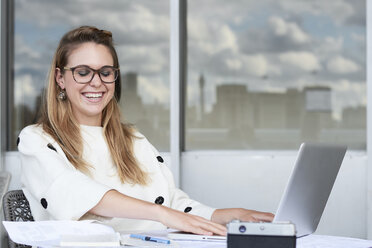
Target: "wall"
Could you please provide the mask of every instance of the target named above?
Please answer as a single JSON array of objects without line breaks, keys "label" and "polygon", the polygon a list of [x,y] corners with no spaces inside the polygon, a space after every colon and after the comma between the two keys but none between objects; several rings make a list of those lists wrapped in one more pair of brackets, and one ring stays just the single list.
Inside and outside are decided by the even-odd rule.
[{"label": "wall", "polygon": [[[240,207],[265,211],[275,212],[294,164],[296,155],[292,152],[275,152],[275,157],[266,152],[221,152],[187,152],[182,155],[181,178],[181,184],[184,190],[193,198],[211,206],[219,208]],[[346,236],[360,238],[366,238],[367,228],[366,220],[367,212],[366,204],[367,186],[367,161],[365,153],[350,152],[346,155],[329,200],[317,231],[317,234]],[[12,173],[10,189],[19,189],[20,161],[18,152],[7,152],[5,158],[6,170]],[[163,154],[166,161],[169,165],[169,154]]]}]

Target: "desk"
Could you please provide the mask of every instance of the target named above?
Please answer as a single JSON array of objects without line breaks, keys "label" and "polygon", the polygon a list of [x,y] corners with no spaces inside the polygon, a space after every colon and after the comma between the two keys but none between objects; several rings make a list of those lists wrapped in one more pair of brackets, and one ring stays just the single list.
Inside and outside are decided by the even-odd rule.
[{"label": "desk", "polygon": [[[297,244],[296,248],[372,248],[372,240],[367,240],[351,238],[343,237],[330,236],[316,235],[310,235],[305,237],[297,239]],[[175,245],[158,245],[151,243],[147,246],[137,246],[140,247],[154,247],[161,248],[159,247],[180,248],[227,248],[226,243],[222,242],[216,242],[194,241],[177,241]],[[127,246],[121,246],[124,247],[129,247]]]},{"label": "desk", "polygon": [[[42,221],[40,222],[3,222],[12,240],[18,243],[46,247],[57,247],[60,243],[62,235],[76,235],[77,232],[80,235],[111,235],[116,233],[111,227],[90,221]],[[297,239],[297,248],[372,248],[372,240],[367,240],[343,237],[316,235],[311,235]],[[135,243],[136,247],[149,247],[188,248],[226,248],[226,242],[194,241],[178,241],[173,245],[166,245],[147,241],[137,240],[141,243]],[[148,236],[160,237],[167,238],[168,230],[159,230],[157,231],[142,232],[141,234]],[[121,241],[125,243],[125,237],[130,235],[127,233],[120,233]],[[114,241],[118,242],[119,238],[117,235]],[[132,239],[132,242],[138,239]],[[125,248],[130,246],[121,246]]]}]

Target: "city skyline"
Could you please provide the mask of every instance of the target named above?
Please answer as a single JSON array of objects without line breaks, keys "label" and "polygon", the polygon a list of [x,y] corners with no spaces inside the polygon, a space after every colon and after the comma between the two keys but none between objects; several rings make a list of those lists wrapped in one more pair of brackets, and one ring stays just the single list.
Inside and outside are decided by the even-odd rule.
[{"label": "city skyline", "polygon": [[[331,103],[328,98],[332,93],[330,88],[321,86],[308,87],[303,90],[289,89],[284,92],[252,92],[243,84],[227,84],[217,86],[217,100],[211,111],[202,113],[203,106],[186,106],[185,126],[186,142],[187,149],[204,149],[223,148],[228,149],[257,148],[290,149],[305,141],[312,142],[325,142],[348,143],[352,149],[365,149],[366,125],[366,106],[348,107],[342,110],[341,120],[333,117]],[[161,148],[169,146],[169,109],[160,104],[146,104],[138,93],[138,80],[136,72],[131,72],[122,76],[123,80],[122,95],[127,100],[121,103],[122,112],[126,120],[134,124],[151,139],[155,140]],[[202,97],[204,77],[200,75],[200,102],[203,102]],[[318,104],[318,102],[323,102],[330,104]]]}]

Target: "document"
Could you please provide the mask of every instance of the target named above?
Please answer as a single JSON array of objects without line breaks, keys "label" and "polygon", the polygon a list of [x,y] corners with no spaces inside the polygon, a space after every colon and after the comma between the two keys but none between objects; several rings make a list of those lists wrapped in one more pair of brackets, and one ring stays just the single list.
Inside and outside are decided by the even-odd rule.
[{"label": "document", "polygon": [[3,221],[3,224],[11,240],[17,243],[26,245],[43,247],[62,246],[97,246],[101,247],[108,246],[120,246],[120,235],[117,234],[112,227],[104,225],[96,221],[90,220],[85,221],[46,221],[24,222],[15,222]]}]

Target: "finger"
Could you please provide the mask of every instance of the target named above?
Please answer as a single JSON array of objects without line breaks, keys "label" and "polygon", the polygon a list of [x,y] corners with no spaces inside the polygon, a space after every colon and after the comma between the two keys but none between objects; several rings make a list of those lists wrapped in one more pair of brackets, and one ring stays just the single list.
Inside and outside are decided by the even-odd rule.
[{"label": "finger", "polygon": [[213,226],[213,227],[218,229],[223,232],[226,232],[226,228],[225,226],[218,223],[214,222],[211,221],[206,219],[199,216],[194,216],[197,218],[202,222],[207,224],[209,226]]},{"label": "finger", "polygon": [[199,235],[209,235],[209,236],[213,235],[213,232],[206,230],[201,227],[197,227],[195,228],[191,228],[193,229],[189,231],[191,232]]},{"label": "finger", "polygon": [[264,213],[260,214],[257,214],[253,217],[256,219],[260,221],[271,222],[273,221],[274,217],[274,215],[270,213]]},{"label": "finger", "polygon": [[226,227],[223,226],[219,224],[211,222],[207,221],[209,222],[206,222],[202,223],[201,227],[206,230],[213,232],[213,233],[218,235],[225,236],[227,231]]},{"label": "finger", "polygon": [[213,222],[208,220],[206,220],[206,223],[209,225],[213,226],[215,228],[219,229],[219,231],[224,232],[226,232],[227,228],[226,230],[226,226],[222,225],[218,223]]}]

